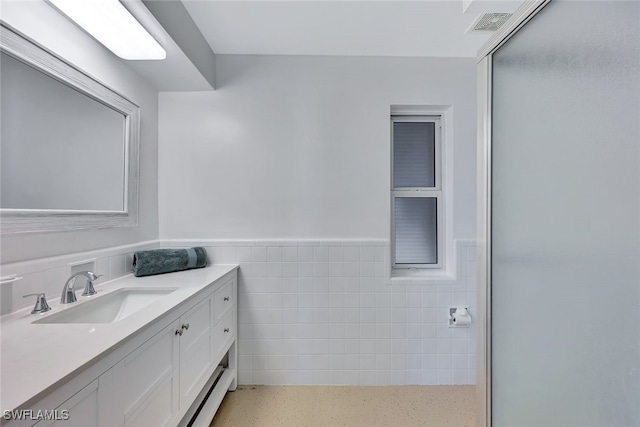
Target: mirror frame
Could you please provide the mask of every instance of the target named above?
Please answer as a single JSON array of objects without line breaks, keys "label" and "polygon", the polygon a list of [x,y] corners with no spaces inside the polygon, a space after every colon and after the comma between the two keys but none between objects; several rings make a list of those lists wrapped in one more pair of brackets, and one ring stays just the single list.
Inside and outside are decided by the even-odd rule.
[{"label": "mirror frame", "polygon": [[80,69],[19,32],[0,19],[0,51],[9,55],[35,69],[122,114],[125,119],[124,143],[125,147],[125,164],[124,209],[120,211],[28,209],[0,209],[0,226],[1,234],[6,234],[112,228],[117,227],[133,227],[138,225],[138,203],[140,116],[140,107]]}]

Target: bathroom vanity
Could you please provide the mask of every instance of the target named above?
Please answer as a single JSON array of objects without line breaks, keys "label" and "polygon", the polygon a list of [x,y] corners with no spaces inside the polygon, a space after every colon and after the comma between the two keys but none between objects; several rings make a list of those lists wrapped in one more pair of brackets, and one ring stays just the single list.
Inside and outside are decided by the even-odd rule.
[{"label": "bathroom vanity", "polygon": [[[2,425],[17,426],[184,426],[193,418],[195,425],[209,425],[227,390],[235,390],[237,379],[237,265],[214,265],[206,268],[139,278],[130,275],[98,286],[98,295],[86,298],[78,295],[78,302],[70,304],[51,303],[52,310],[41,315],[30,314],[26,309],[2,318],[2,352],[1,393],[3,416]],[[116,317],[105,314],[115,306]]]}]

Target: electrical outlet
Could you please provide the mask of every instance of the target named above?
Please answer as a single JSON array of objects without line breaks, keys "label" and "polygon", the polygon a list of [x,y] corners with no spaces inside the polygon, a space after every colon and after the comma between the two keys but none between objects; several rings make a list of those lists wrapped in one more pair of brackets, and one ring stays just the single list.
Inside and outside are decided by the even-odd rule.
[{"label": "electrical outlet", "polygon": [[81,271],[90,271],[95,273],[95,259],[90,259],[88,260],[84,260],[71,263],[67,264],[70,266],[70,274],[72,275]]}]

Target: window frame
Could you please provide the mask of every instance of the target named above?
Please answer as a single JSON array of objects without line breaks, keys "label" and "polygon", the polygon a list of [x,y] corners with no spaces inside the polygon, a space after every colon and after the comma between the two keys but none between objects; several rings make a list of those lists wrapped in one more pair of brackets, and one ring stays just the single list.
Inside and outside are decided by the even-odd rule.
[{"label": "window frame", "polygon": [[[423,270],[442,269],[444,265],[445,249],[444,245],[445,235],[443,208],[444,207],[442,167],[442,134],[443,116],[431,114],[415,114],[409,115],[391,114],[390,122],[391,156],[390,196],[391,206],[391,239],[390,246],[391,252],[390,257],[392,270]],[[395,214],[395,198],[408,198],[406,197],[436,198],[436,252],[437,263],[429,263],[412,264],[396,263]],[[394,165],[395,161],[394,154],[394,123],[415,123],[417,122],[425,123],[434,123],[435,136],[434,134],[434,164],[435,172],[434,187],[408,187],[396,188],[394,184]]]}]

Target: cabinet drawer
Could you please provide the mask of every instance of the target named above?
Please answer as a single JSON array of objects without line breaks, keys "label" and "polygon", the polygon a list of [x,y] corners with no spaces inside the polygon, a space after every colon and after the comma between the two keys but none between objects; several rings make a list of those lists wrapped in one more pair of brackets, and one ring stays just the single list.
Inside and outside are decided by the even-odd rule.
[{"label": "cabinet drawer", "polygon": [[219,355],[224,349],[235,335],[234,310],[230,310],[226,315],[215,327],[215,350],[214,354]]},{"label": "cabinet drawer", "polygon": [[229,280],[229,281],[222,286],[222,287],[215,291],[214,295],[215,305],[215,310],[216,324],[224,317],[233,306],[234,302],[233,289],[234,280]]}]

